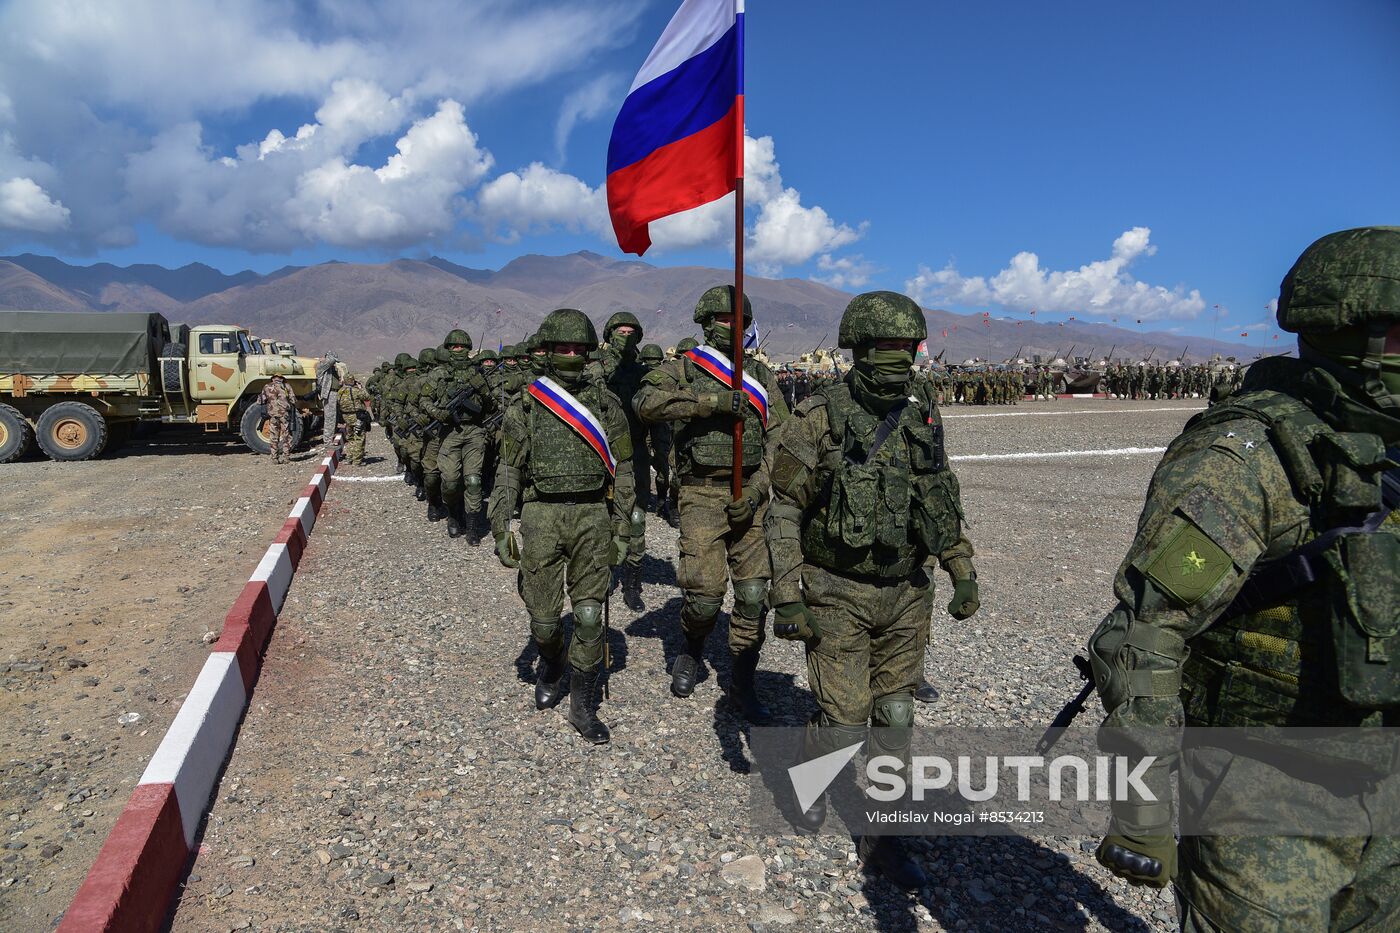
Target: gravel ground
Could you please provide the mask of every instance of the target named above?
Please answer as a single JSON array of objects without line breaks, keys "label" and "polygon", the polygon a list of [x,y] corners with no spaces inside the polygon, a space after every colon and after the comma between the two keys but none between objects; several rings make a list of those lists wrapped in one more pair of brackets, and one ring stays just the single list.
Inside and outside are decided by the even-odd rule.
[{"label": "gravel ground", "polygon": [[[913,897],[861,874],[848,838],[753,835],[745,827],[748,788],[744,732],[717,701],[726,662],[715,638],[705,678],[688,702],[670,697],[666,670],[679,645],[674,533],[660,521],[649,522],[644,613],[635,617],[614,600],[612,697],[602,708],[614,741],[596,749],[575,736],[559,711],[533,711],[525,619],[511,572],[499,567],[488,544],[472,550],[422,520],[423,507],[400,482],[335,482],[292,589],[174,921],[174,930],[532,930],[536,929],[1167,930],[1175,926],[1171,895],[1130,889],[1096,867],[1089,840],[936,838],[918,844],[932,885]],[[983,589],[983,610],[959,624],[939,609],[926,670],[944,698],[918,710],[919,724],[1018,725],[1046,723],[1078,685],[1069,658],[1111,604],[1111,577],[1128,544],[1156,455],[963,463],[959,468]],[[951,408],[947,435],[953,455],[1163,446],[1199,404],[1060,401],[1000,409]],[[799,646],[770,639],[760,668],[761,689],[781,721],[800,724],[811,710]],[[388,475],[382,459],[340,477]],[[371,456],[386,451],[378,431],[370,436]]]},{"label": "gravel ground", "polygon": [[0,467],[0,510],[6,529],[0,540],[0,809],[0,931],[47,930],[68,905],[208,653],[207,645],[315,465],[310,453],[281,468],[231,442],[210,442],[195,432],[168,431],[96,461],[66,464],[32,458]]}]

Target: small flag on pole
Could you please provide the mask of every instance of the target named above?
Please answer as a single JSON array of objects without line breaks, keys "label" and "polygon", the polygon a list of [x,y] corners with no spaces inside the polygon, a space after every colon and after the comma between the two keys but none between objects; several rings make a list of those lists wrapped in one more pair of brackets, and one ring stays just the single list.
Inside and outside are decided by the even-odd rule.
[{"label": "small flag on pole", "polygon": [[613,127],[607,159],[607,196],[610,215],[621,250],[643,255],[650,246],[649,222],[705,204],[734,191],[742,133],[742,65],[744,0],[683,0],[636,76]]},{"label": "small flag on pole", "polygon": [[758,334],[756,322],[752,322],[749,328],[745,331],[744,338],[744,349],[750,349],[757,345],[758,339]]}]

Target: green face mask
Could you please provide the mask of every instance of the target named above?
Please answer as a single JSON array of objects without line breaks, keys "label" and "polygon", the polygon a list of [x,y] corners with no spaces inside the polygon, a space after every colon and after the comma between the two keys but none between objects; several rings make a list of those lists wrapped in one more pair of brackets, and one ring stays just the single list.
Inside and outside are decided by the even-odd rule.
[{"label": "green face mask", "polygon": [[907,395],[913,361],[913,353],[907,350],[891,350],[869,349],[859,353],[852,369],[853,386],[861,402],[876,411],[887,411]]},{"label": "green face mask", "polygon": [[588,359],[583,355],[566,355],[554,353],[549,353],[547,357],[549,368],[566,380],[572,381],[581,376]]},{"label": "green face mask", "polygon": [[[1328,334],[1310,334],[1301,336],[1301,341],[1338,365],[1358,374],[1364,373],[1363,364],[1368,335],[1356,329],[1350,328]],[[1400,398],[1400,352],[1385,352],[1380,357],[1379,379],[1386,392],[1393,397]],[[1391,329],[1392,336],[1387,339],[1386,346],[1387,351],[1400,341],[1400,335],[1395,334],[1400,327]]]},{"label": "green face mask", "polygon": [[707,344],[728,354],[732,349],[732,327],[715,322],[711,322],[704,329]]},{"label": "green face mask", "polygon": [[630,358],[635,357],[640,338],[635,332],[630,334],[623,334],[615,331],[609,340],[609,344],[613,351],[619,355]]}]

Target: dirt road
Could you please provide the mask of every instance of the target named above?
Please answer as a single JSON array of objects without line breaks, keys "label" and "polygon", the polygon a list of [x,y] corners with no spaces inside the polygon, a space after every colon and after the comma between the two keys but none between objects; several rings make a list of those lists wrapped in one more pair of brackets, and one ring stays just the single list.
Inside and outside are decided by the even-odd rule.
[{"label": "dirt road", "polygon": [[234,443],[208,442],[196,433],[171,431],[100,460],[68,464],[36,459],[0,466],[0,513],[5,533],[0,539],[0,809],[4,822],[0,853],[0,930],[48,930],[76,890],[208,653],[207,633],[217,633],[227,611],[317,462],[310,452],[300,453],[293,464],[282,468]]}]

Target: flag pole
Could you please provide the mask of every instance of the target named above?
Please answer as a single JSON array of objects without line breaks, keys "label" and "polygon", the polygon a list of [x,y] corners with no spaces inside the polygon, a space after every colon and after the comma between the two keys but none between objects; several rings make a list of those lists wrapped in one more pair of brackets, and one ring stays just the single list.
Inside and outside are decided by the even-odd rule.
[{"label": "flag pole", "polygon": [[[731,358],[733,362],[733,391],[743,391],[744,336],[745,332],[743,276],[744,220],[743,178],[744,174],[744,0],[735,0],[736,24],[737,93],[735,107],[735,255],[733,302],[732,306],[734,322],[731,328]],[[732,495],[735,500],[741,498],[743,491],[743,440],[745,411],[741,409],[733,427]]]}]

